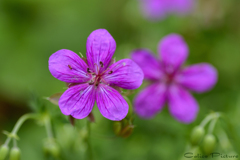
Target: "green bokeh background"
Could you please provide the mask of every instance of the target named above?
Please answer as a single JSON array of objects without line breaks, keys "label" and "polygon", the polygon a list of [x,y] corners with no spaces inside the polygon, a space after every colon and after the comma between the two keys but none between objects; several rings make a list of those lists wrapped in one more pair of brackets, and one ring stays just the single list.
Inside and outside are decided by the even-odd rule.
[{"label": "green bokeh background", "polygon": [[[128,138],[115,138],[112,129],[113,122],[102,117],[95,105],[93,112],[97,121],[92,126],[91,140],[94,159],[103,160],[117,159],[122,160],[144,160],[148,159],[157,160],[172,160],[182,158],[189,140],[189,136],[192,128],[200,123],[206,115],[213,111],[219,111],[225,113],[229,119],[233,130],[226,129],[235,151],[238,151],[240,128],[239,122],[240,106],[239,102],[240,98],[240,61],[240,0],[205,0],[197,1],[194,11],[186,16],[171,15],[161,21],[154,22],[145,19],[141,13],[138,0],[84,0],[80,1],[74,0],[65,1],[47,0],[38,1],[22,0],[0,0],[0,130],[11,130],[14,124],[21,115],[31,111],[28,106],[30,98],[30,93],[34,93],[40,97],[47,97],[57,92],[63,92],[66,88],[64,83],[54,78],[48,70],[48,59],[50,55],[60,49],[69,49],[77,53],[81,52],[85,56],[86,48],[86,40],[89,34],[95,29],[104,28],[108,30],[114,38],[117,44],[117,48],[114,56],[118,60],[129,57],[132,50],[139,48],[148,48],[157,54],[157,45],[160,39],[170,33],[177,33],[183,36],[190,48],[190,53],[186,65],[203,62],[209,62],[217,68],[219,79],[215,87],[211,91],[201,94],[194,94],[200,105],[200,112],[195,122],[187,125],[178,122],[169,115],[167,107],[153,119],[145,120],[136,117],[134,123],[136,127],[132,135]],[[19,146],[22,152],[22,160],[45,160],[42,150],[43,139],[47,136],[43,127],[39,126],[34,121],[28,121],[19,132]],[[53,123],[55,134],[64,140],[62,125],[55,119]],[[65,151],[68,159],[80,159],[76,154],[72,154]],[[55,112],[61,113],[55,106],[46,101],[47,106],[56,108]],[[6,137],[2,134],[0,138],[0,144],[4,143]],[[84,128],[85,119],[78,124]],[[131,101],[139,89],[129,97]],[[79,157],[83,156],[84,151],[79,151]],[[67,131],[71,130],[68,125]],[[220,152],[221,148],[215,150]]]}]

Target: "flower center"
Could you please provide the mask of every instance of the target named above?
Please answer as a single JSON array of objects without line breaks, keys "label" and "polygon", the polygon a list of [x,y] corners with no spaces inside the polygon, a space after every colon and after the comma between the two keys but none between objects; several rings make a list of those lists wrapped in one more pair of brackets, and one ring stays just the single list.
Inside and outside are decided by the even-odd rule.
[{"label": "flower center", "polygon": [[168,85],[173,83],[174,81],[175,74],[172,74],[166,73],[164,77],[163,78],[163,82]]},{"label": "flower center", "polygon": [[[105,71],[104,70],[101,74],[99,71],[99,68],[97,64],[95,64],[97,69],[96,72],[95,74],[95,72],[90,70],[90,68],[87,68],[88,75],[89,74],[93,75],[92,76],[92,78],[89,82],[89,85],[93,85],[97,86],[100,84],[98,83],[103,83],[107,84],[107,82],[102,78],[105,73],[106,75],[106,72],[108,72],[107,74],[112,74],[113,72],[111,69],[110,71],[108,67]],[[100,61],[99,63],[101,68],[102,66],[103,68],[103,62]]]},{"label": "flower center", "polygon": [[90,82],[88,83],[91,85],[93,85],[98,86],[100,82],[101,82],[105,81],[101,78],[101,75],[94,75]]}]

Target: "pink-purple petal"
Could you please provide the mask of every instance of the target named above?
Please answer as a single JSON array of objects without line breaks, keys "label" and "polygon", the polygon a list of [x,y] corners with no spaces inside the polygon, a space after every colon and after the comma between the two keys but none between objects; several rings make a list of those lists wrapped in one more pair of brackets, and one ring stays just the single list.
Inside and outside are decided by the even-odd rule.
[{"label": "pink-purple petal", "polygon": [[169,87],[168,92],[169,110],[172,115],[179,121],[185,123],[190,123],[194,121],[197,115],[199,109],[198,105],[196,101],[189,92],[185,90],[179,86],[175,85],[173,85]]},{"label": "pink-purple petal", "polygon": [[88,116],[90,112],[91,112],[95,102],[95,98],[96,90],[94,89],[94,85],[90,85],[87,83],[83,84],[81,84],[71,87],[64,92],[59,101],[59,105],[61,112],[65,115],[71,115],[75,118],[78,119],[82,119]]},{"label": "pink-purple petal", "polygon": [[111,65],[105,73],[104,72],[103,78],[106,83],[111,85],[113,86],[117,86],[126,89],[135,89],[141,86],[144,76],[144,75],[141,68],[133,61],[130,59],[123,59]]},{"label": "pink-purple petal", "polygon": [[150,118],[152,117],[159,112],[160,112],[163,107],[165,102],[166,102],[166,89],[167,87],[163,84],[155,83],[153,84],[152,84],[143,90],[135,97],[134,102],[134,109],[137,114],[141,117],[146,118]]},{"label": "pink-purple petal", "polygon": [[91,77],[91,76],[87,74],[87,66],[85,62],[75,53],[71,51],[66,49],[61,49],[63,50],[60,50],[51,55],[49,59],[49,69],[52,75],[56,78],[62,81],[69,83],[80,83],[88,81]]},{"label": "pink-purple petal", "polygon": [[158,50],[161,58],[161,60],[164,66],[164,68],[167,73],[171,73],[175,71],[183,64],[186,59],[188,55],[188,47],[184,40],[180,35],[176,34],[171,34],[169,35],[164,37],[160,42],[158,46]]},{"label": "pink-purple petal", "polygon": [[144,74],[144,78],[146,79],[153,80],[158,80],[163,77],[163,73],[161,69],[160,63],[157,59],[152,52],[146,49],[138,49],[140,50],[136,50],[131,53],[131,59],[139,65],[139,66],[142,70]]},{"label": "pink-purple petal", "polygon": [[217,70],[211,65],[207,63],[201,63],[199,64],[193,65],[188,67],[184,69],[180,73],[176,78],[176,81],[180,84],[189,89],[198,92],[204,92],[211,89],[216,83],[217,81]]},{"label": "pink-purple petal", "polygon": [[88,64],[91,70],[95,71],[95,73],[96,73],[98,69],[101,72],[105,70],[108,66],[115,51],[116,47],[116,43],[112,36],[110,34],[106,29],[97,29],[90,34],[87,40],[87,54],[86,52]]},{"label": "pink-purple petal", "polygon": [[194,1],[196,0],[171,0],[169,1],[171,6],[171,11],[176,13],[177,14],[186,14],[193,10],[194,6]]},{"label": "pink-purple petal", "polygon": [[119,121],[126,117],[126,116],[128,112],[128,108],[129,108],[127,103],[120,93],[116,90],[109,86],[104,84],[99,84],[96,97],[96,102],[99,109],[101,113],[105,118],[115,121]]},{"label": "pink-purple petal", "polygon": [[140,0],[141,2],[141,7],[144,14],[147,18],[154,20],[161,19],[165,17],[168,13],[168,8],[169,10],[168,4],[168,0]]}]

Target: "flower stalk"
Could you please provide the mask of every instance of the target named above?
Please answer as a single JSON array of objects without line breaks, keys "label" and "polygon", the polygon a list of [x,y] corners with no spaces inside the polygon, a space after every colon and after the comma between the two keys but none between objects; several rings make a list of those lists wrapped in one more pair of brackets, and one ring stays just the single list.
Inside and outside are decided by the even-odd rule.
[{"label": "flower stalk", "polygon": [[211,128],[209,127],[210,130],[214,130],[213,129],[217,120],[221,115],[221,114],[217,112],[218,113],[213,113],[209,115],[201,122],[200,126],[204,128],[208,122],[209,123],[213,118],[214,120],[214,122],[211,122],[210,127],[211,125]]},{"label": "flower stalk", "polygon": [[92,160],[93,159],[92,150],[90,139],[91,131],[91,121],[87,120],[87,133],[88,135],[86,137],[87,148],[86,155],[86,159],[88,160]]},{"label": "flower stalk", "polygon": [[51,139],[53,139],[52,126],[51,127],[50,117],[48,116],[46,116],[44,122],[45,122],[45,126],[48,138]]},{"label": "flower stalk", "polygon": [[8,146],[8,145],[12,138],[16,139],[18,130],[19,130],[22,125],[26,120],[30,119],[34,119],[38,117],[38,114],[32,113],[30,114],[26,114],[19,118],[19,119],[15,125],[11,133],[7,134],[8,136],[8,137],[5,142],[4,145],[7,146]]}]

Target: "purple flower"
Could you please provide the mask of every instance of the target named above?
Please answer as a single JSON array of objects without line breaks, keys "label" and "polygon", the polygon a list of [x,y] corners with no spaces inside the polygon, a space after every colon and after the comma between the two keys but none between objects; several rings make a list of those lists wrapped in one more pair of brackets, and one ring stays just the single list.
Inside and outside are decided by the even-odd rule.
[{"label": "purple flower", "polygon": [[116,89],[119,87],[126,89],[136,89],[141,85],[144,76],[142,70],[136,63],[129,59],[123,59],[113,64],[112,57],[116,48],[116,42],[106,29],[98,29],[91,33],[87,40],[87,63],[75,53],[69,50],[65,49],[60,50],[51,55],[49,59],[49,70],[54,77],[65,82],[70,83],[69,87],[60,98],[59,103],[60,109],[64,115],[70,115],[78,119],[86,118],[91,112],[95,102],[95,100],[100,111],[103,116],[109,119],[118,121],[124,119],[128,112],[128,104]]},{"label": "purple flower", "polygon": [[141,7],[145,16],[150,19],[161,19],[165,17],[169,14],[173,14],[172,13],[176,14],[180,14],[180,15],[189,13],[192,9],[194,5],[194,0],[141,0]]},{"label": "purple flower", "polygon": [[149,118],[153,117],[156,113],[160,112],[166,102],[168,103],[170,112],[179,122],[189,123],[195,120],[196,116],[198,112],[198,105],[196,101],[188,91],[189,90],[197,92],[204,92],[212,88],[215,84],[217,80],[217,72],[215,68],[209,64],[205,63],[196,64],[185,68],[181,67],[188,55],[188,46],[180,35],[174,34],[170,34],[161,40],[158,46],[158,50],[161,60],[156,59],[154,55],[148,50],[137,50],[132,53],[132,58],[142,69],[146,80],[150,80],[151,84],[137,95],[134,101],[135,112],[140,116],[144,118]]}]

